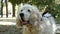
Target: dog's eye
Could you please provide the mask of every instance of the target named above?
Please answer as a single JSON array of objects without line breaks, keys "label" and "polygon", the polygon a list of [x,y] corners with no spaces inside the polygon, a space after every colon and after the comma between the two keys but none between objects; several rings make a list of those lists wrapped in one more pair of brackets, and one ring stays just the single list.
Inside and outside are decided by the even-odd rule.
[{"label": "dog's eye", "polygon": [[22,9],[21,12],[23,11]]},{"label": "dog's eye", "polygon": [[30,12],[30,10],[27,11]]}]

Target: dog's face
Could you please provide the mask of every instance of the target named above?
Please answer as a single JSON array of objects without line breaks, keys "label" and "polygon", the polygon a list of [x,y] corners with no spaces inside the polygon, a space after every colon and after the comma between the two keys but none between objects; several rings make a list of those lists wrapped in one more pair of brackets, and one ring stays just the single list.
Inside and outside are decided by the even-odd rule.
[{"label": "dog's face", "polygon": [[28,24],[32,24],[40,18],[38,18],[39,16],[38,17],[39,13],[38,9],[30,5],[23,5],[23,6],[19,8],[18,17],[20,20],[20,24],[24,25]]},{"label": "dog's face", "polygon": [[26,7],[21,7],[23,8],[19,11],[21,11],[19,15],[20,16],[22,21],[28,21],[31,15],[31,10],[30,9],[32,8]]}]

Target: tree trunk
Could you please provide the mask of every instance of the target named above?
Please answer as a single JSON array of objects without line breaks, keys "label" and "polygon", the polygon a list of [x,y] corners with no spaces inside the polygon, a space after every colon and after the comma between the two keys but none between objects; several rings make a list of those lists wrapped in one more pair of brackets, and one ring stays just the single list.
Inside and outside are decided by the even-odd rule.
[{"label": "tree trunk", "polygon": [[2,18],[3,16],[3,0],[1,0],[1,14],[0,12]]},{"label": "tree trunk", "polygon": [[13,10],[13,15],[11,16],[15,17],[15,4],[12,4]]},{"label": "tree trunk", "polygon": [[8,17],[8,9],[7,0],[5,0],[6,6],[6,17]]}]

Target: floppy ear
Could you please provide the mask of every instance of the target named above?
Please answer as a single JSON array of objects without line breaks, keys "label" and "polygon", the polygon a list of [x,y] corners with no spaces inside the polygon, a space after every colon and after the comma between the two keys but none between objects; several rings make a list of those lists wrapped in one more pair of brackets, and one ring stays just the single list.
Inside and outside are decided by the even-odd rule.
[{"label": "floppy ear", "polygon": [[35,11],[33,12],[37,14],[37,18],[38,22],[37,20],[38,24],[41,22],[42,18],[42,14],[40,10],[35,6],[34,5],[32,11]]},{"label": "floppy ear", "polygon": [[21,21],[18,17],[16,20],[16,24],[17,28],[21,28],[22,26]]}]

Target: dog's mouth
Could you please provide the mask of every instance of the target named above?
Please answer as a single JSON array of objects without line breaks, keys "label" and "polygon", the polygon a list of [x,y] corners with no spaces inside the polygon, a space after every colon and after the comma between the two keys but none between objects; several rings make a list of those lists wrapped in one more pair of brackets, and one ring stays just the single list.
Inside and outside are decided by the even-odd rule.
[{"label": "dog's mouth", "polygon": [[27,21],[22,18],[21,19],[21,24],[24,25],[29,24],[29,20]]}]

